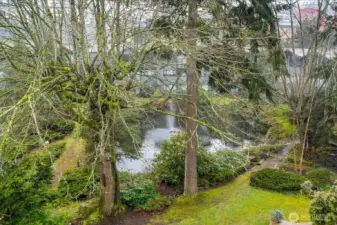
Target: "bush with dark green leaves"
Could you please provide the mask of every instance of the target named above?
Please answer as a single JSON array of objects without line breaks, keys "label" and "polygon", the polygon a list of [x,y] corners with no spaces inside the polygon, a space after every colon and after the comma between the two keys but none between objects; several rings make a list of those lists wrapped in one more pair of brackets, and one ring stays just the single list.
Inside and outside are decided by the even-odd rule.
[{"label": "bush with dark green leaves", "polygon": [[250,185],[255,187],[273,191],[282,192],[297,192],[301,190],[301,185],[306,179],[300,175],[289,173],[282,171],[274,169],[267,168],[256,172],[251,175],[250,180]]},{"label": "bush with dark green leaves", "polygon": [[[220,150],[213,154],[210,153],[199,145],[197,153],[197,161],[198,185],[205,187],[217,184],[217,183],[230,180],[237,176],[239,172],[247,168],[248,162],[245,156],[239,152],[228,150]],[[153,161],[153,174],[156,180],[171,185],[181,185],[184,179],[186,138],[183,134],[179,134],[176,136],[172,136],[170,141],[164,141],[162,145],[160,153],[156,155]]]},{"label": "bush with dark green leaves", "polygon": [[[156,155],[153,161],[153,169],[152,171],[154,176],[157,181],[166,183],[170,185],[177,185],[182,183],[184,178],[184,170],[186,139],[184,135],[180,134],[179,135],[171,137],[170,141],[164,141],[162,144],[160,153]],[[202,177],[209,173],[210,170],[212,170],[212,158],[210,154],[203,149],[199,148],[197,153],[198,169],[198,175]]]},{"label": "bush with dark green leaves", "polygon": [[170,200],[168,197],[160,195],[156,190],[156,186],[154,181],[150,179],[145,176],[137,175],[132,175],[125,172],[124,173],[120,173],[119,177],[120,181],[120,198],[122,203],[130,207],[140,210],[151,211],[160,210],[170,204]]},{"label": "bush with dark green leaves", "polygon": [[80,199],[86,199],[97,194],[97,184],[99,181],[98,171],[88,167],[81,167],[83,168],[78,168],[70,170],[65,173],[60,181],[59,188],[58,186],[58,190],[59,194],[67,199],[79,200]]},{"label": "bush with dark green leaves", "polygon": [[311,171],[307,174],[307,179],[311,181],[313,184],[315,189],[320,190],[325,190],[329,188],[335,181],[337,178],[336,174],[333,172],[327,169],[323,168],[318,168],[320,169],[315,169]]}]

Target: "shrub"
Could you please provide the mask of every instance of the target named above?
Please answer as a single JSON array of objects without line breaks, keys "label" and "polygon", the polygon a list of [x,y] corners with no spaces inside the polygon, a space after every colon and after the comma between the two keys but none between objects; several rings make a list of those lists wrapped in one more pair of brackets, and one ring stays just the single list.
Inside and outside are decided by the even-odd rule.
[{"label": "shrub", "polygon": [[326,218],[327,224],[337,224],[337,183],[331,187],[326,197],[327,204],[329,211]]},{"label": "shrub", "polygon": [[120,175],[120,194],[121,202],[126,205],[139,210],[151,211],[155,210],[159,210],[166,206],[170,204],[170,200],[165,196],[161,196],[156,190],[155,184],[152,180],[147,178],[143,176],[128,175],[124,173]]},{"label": "shrub", "polygon": [[249,162],[247,161],[247,157],[243,154],[241,152],[229,150],[220,150],[215,153],[215,160],[214,164],[218,165],[216,166],[222,169],[229,169],[236,172],[237,171],[244,169],[245,169],[249,166]]},{"label": "shrub", "polygon": [[[153,174],[156,180],[172,185],[176,185],[181,184],[184,178],[185,155],[186,139],[184,135],[180,134],[179,135],[171,137],[170,141],[163,141],[160,153],[156,155],[153,161]],[[198,177],[204,177],[208,175],[213,171],[215,176],[214,166],[212,164],[213,159],[212,155],[202,148],[198,148],[197,156],[198,166]]]},{"label": "shrub", "polygon": [[267,168],[253,173],[250,179],[250,185],[260,188],[279,192],[295,192],[300,190],[301,189],[301,185],[305,180],[305,178],[301,176],[294,174],[281,171],[274,169]]},{"label": "shrub", "polygon": [[314,197],[310,204],[309,211],[311,218],[315,225],[329,225],[336,224],[337,222],[337,185],[335,184],[330,188],[329,192],[325,195],[325,193],[321,192],[317,192]]},{"label": "shrub", "polygon": [[334,183],[335,180],[337,179],[336,174],[329,170],[324,168],[318,168],[320,169],[315,169],[309,172],[307,175],[308,180],[309,180],[313,183],[314,187],[315,188],[319,190],[325,190]]},{"label": "shrub", "polygon": [[325,225],[326,223],[325,218],[329,211],[329,209],[326,198],[325,194],[322,192],[316,192],[313,199],[310,204],[309,210],[310,218],[311,216],[311,221],[314,222],[315,225]]},{"label": "shrub", "polygon": [[[221,169],[220,171],[219,169],[215,175],[215,176],[212,180],[214,183],[219,182],[229,181],[236,177],[237,175],[237,174],[234,170],[230,169]],[[200,185],[203,186],[209,186],[207,185]]]},{"label": "shrub", "polygon": [[135,178],[130,181],[126,182],[122,182],[120,185],[120,191],[121,201],[125,204],[132,207],[137,208],[146,203],[150,200],[148,199],[152,199],[156,196],[155,184],[152,180],[144,179],[137,179]]},{"label": "shrub", "polygon": [[215,176],[215,180],[216,182],[227,181],[232,179],[237,176],[239,172],[245,170],[249,165],[249,163],[246,156],[240,152],[236,151],[226,150],[218,150],[214,155],[214,160],[213,164],[215,165],[215,169],[213,170],[217,171]]},{"label": "shrub", "polygon": [[[0,223],[10,225],[21,225],[25,224],[29,225],[42,224],[47,224],[47,213],[44,212],[43,207],[48,199],[48,189],[51,182],[52,176],[50,161],[48,161],[45,154],[38,152],[40,153],[29,154],[25,154],[17,158],[2,164],[0,172],[0,217],[3,217]],[[49,224],[55,224],[53,223],[48,223]]]},{"label": "shrub", "polygon": [[157,211],[163,209],[163,208],[168,206],[171,204],[171,200],[166,196],[160,195],[158,192],[155,196],[155,198],[151,199],[145,203],[146,204],[140,206],[139,209],[146,211]]},{"label": "shrub", "polygon": [[301,193],[305,195],[311,196],[313,192],[313,185],[311,181],[305,181],[305,182],[301,184]]},{"label": "shrub", "polygon": [[[245,169],[249,164],[245,156],[239,152],[227,150],[220,150],[213,154],[210,153],[201,147],[198,147],[197,158],[198,165],[197,169],[198,175],[198,185],[206,187],[216,183],[229,180],[235,177],[240,171]],[[153,164],[153,175],[157,181],[166,183],[170,185],[178,185],[182,183],[184,178],[185,156],[186,139],[184,135],[180,134],[179,135],[171,137],[171,141],[163,141],[161,152],[154,157]]]},{"label": "shrub", "polygon": [[73,121],[62,119],[54,119],[56,120],[52,120],[47,124],[47,128],[53,132],[57,133],[66,134],[71,134],[75,127],[75,125]]},{"label": "shrub", "polygon": [[96,182],[100,181],[99,180],[99,177],[97,171],[93,172],[91,168],[85,167],[81,168],[78,168],[67,171],[63,176],[64,176],[61,180],[58,188],[58,192],[64,197],[72,199],[85,199],[96,194]]},{"label": "shrub", "polygon": [[271,213],[271,220],[275,223],[281,223],[282,221],[283,219],[284,221],[284,214],[279,210],[272,210]]}]

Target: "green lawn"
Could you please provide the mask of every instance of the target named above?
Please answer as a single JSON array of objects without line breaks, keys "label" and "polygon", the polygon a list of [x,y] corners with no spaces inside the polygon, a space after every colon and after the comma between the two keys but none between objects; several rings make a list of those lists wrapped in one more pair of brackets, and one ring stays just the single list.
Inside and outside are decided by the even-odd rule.
[{"label": "green lawn", "polygon": [[168,224],[184,224],[221,225],[269,225],[270,211],[274,209],[278,209],[284,212],[287,220],[289,213],[296,212],[299,216],[301,222],[305,221],[309,221],[308,209],[310,200],[303,196],[285,195],[277,193],[260,190],[249,186],[249,180],[250,172],[242,175],[230,183],[224,186],[209,190],[200,192],[195,198],[185,197],[178,197],[167,211],[162,215],[155,218],[154,223],[158,222]]}]

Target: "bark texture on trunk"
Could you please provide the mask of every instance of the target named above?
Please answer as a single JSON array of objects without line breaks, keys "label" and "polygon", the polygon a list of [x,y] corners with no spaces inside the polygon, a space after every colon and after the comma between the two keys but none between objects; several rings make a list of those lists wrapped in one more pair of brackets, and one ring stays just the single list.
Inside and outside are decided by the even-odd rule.
[{"label": "bark texture on trunk", "polygon": [[114,206],[116,201],[119,197],[118,192],[118,185],[116,161],[116,155],[114,141],[113,137],[114,111],[108,110],[107,106],[101,105],[97,105],[91,101],[90,104],[90,117],[93,122],[92,125],[92,131],[97,131],[90,135],[89,144],[90,148],[97,153],[99,157],[100,167],[100,192],[101,196],[100,209],[104,216],[112,216],[113,214]]},{"label": "bark texture on trunk", "polygon": [[[193,57],[193,53],[188,56],[187,83],[187,104],[186,108],[187,118],[186,128],[187,138],[187,142],[185,160],[185,170],[184,191],[184,195],[193,195],[197,193],[197,150],[198,146],[197,139],[197,125],[196,121],[197,111],[198,85],[197,69],[196,65],[196,61]],[[196,45],[196,39],[197,37],[195,28],[197,17],[197,3],[193,0],[189,0],[189,11],[187,33],[188,47],[194,49]]]},{"label": "bark texture on trunk", "polygon": [[[113,175],[114,174],[112,161],[112,157],[111,153],[107,152],[110,150],[108,149],[107,150],[104,155],[101,156],[101,189],[102,207],[102,211],[105,216],[111,216],[112,214],[115,201],[115,189],[116,191],[115,184],[115,179]],[[111,152],[111,148],[110,151]]]}]

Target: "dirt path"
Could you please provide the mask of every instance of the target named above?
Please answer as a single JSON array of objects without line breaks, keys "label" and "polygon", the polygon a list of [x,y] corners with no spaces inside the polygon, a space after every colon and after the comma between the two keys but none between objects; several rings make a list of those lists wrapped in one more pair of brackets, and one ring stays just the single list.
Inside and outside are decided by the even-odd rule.
[{"label": "dirt path", "polygon": [[105,218],[96,225],[148,225],[150,221],[152,217],[153,219],[153,214],[148,213],[138,212],[129,210],[120,215],[115,217],[111,217]]},{"label": "dirt path", "polygon": [[283,160],[288,154],[291,149],[293,149],[296,144],[296,142],[292,142],[288,144],[287,144],[282,151],[280,151],[276,156],[266,159],[261,165],[253,166],[255,167],[251,168],[251,171],[255,171],[260,170],[266,168],[279,168],[283,161]]},{"label": "dirt path", "polygon": [[83,160],[83,153],[81,148],[83,147],[80,140],[78,139],[71,139],[67,140],[68,143],[66,147],[66,151],[60,156],[60,158],[55,161],[54,168],[54,175],[52,183],[52,188],[56,188],[58,185],[63,174],[70,169],[77,168],[80,161]]}]

